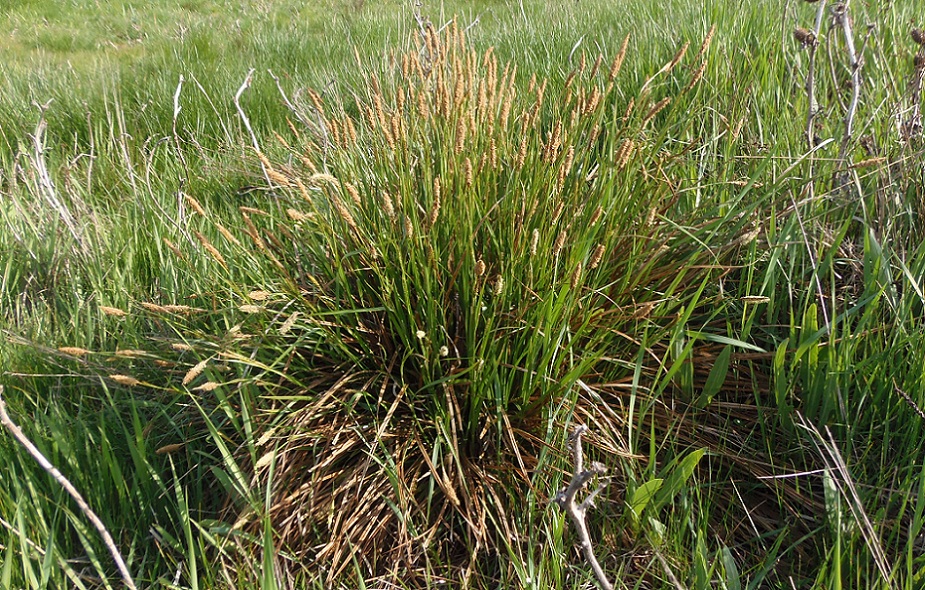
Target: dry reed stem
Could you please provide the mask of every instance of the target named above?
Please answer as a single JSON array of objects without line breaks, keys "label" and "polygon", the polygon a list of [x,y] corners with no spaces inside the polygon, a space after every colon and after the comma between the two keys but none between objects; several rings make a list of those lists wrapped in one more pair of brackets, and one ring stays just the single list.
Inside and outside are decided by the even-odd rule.
[{"label": "dry reed stem", "polygon": [[4,387],[0,384],[0,422],[40,465],[49,474],[64,488],[77,504],[81,511],[88,519],[100,535],[108,549],[122,577],[124,585],[131,590],[135,590],[136,586],[124,560],[112,537],[100,519],[69,480],[55,467],[48,460],[13,421],[8,414],[5,402],[3,398]]}]

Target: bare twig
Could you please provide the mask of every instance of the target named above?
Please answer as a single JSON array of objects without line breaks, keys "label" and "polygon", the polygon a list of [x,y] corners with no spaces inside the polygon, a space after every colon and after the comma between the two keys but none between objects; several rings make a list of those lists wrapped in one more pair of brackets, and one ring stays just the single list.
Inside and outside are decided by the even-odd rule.
[{"label": "bare twig", "polygon": [[240,104],[240,98],[244,91],[248,89],[252,81],[253,75],[255,70],[251,68],[242,84],[239,88],[234,97],[234,103],[239,114],[252,140],[252,145],[257,152],[261,152],[256,136],[251,126],[249,119]]},{"label": "bare twig", "polygon": [[78,227],[76,219],[66,205],[59,197],[57,189],[54,184],[47,166],[45,154],[45,132],[47,125],[45,114],[51,101],[43,105],[32,103],[39,108],[40,114],[39,121],[32,137],[34,146],[32,161],[33,166],[36,172],[39,191],[48,203],[58,214],[60,218],[80,248],[82,254],[87,254],[89,250]]},{"label": "bare twig", "polygon": [[267,69],[268,73],[274,81],[285,105],[296,117],[305,128],[317,133],[321,136],[322,152],[326,163],[327,155],[330,149],[330,142],[328,130],[324,117],[324,113],[313,107],[310,108],[315,113],[316,122],[314,126],[307,118],[304,113],[300,110],[290,101],[283,88],[279,78],[272,70]]},{"label": "bare twig", "polygon": [[815,119],[820,109],[815,97],[815,57],[825,9],[826,2],[822,1],[818,6],[814,26],[810,36],[804,44],[809,47],[809,61],[806,85],[809,104],[808,110],[806,131],[808,147],[811,151],[815,144],[815,136],[814,127]]},{"label": "bare twig", "polygon": [[49,474],[67,491],[75,501],[80,509],[100,534],[111,554],[122,576],[123,582],[128,589],[135,590],[136,586],[121,554],[105,526],[76,489],[64,475],[56,468],[48,460],[12,420],[6,411],[6,407],[3,397],[3,386],[0,386],[0,422],[40,465]]},{"label": "bare twig", "polygon": [[595,557],[586,522],[586,515],[589,508],[593,507],[594,498],[604,489],[606,483],[599,485],[582,503],[576,503],[576,494],[595,476],[601,475],[606,472],[606,467],[601,463],[593,462],[589,470],[584,470],[581,437],[588,429],[586,425],[580,425],[573,430],[568,439],[574,462],[574,473],[568,486],[559,491],[552,501],[566,512],[572,520],[578,533],[582,550],[585,558],[589,563],[601,588],[605,590],[612,590],[613,586],[608,580],[601,566]]},{"label": "bare twig", "polygon": [[847,2],[839,2],[832,6],[833,17],[837,25],[841,27],[845,41],[851,75],[852,96],[845,113],[843,135],[839,155],[839,160],[843,165],[852,136],[854,123],[860,96],[860,69],[861,63],[860,58],[855,48],[853,30],[849,15]]}]

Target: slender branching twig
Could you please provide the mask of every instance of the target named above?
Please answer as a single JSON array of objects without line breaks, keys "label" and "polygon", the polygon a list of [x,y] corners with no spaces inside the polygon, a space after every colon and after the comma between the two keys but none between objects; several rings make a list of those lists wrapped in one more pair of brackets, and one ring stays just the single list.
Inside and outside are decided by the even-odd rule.
[{"label": "slender branching twig", "polygon": [[815,57],[825,9],[826,2],[822,1],[818,6],[813,30],[807,36],[797,35],[797,39],[809,49],[809,59],[806,88],[809,104],[808,108],[806,132],[808,147],[811,151],[815,145],[815,119],[820,109],[815,97]]},{"label": "slender branching twig", "polygon": [[552,500],[567,513],[572,520],[578,533],[582,550],[585,558],[589,563],[601,588],[605,590],[612,590],[613,586],[608,580],[601,566],[595,557],[586,522],[586,515],[589,508],[593,507],[593,502],[595,498],[604,488],[606,484],[601,484],[581,503],[576,503],[576,494],[594,477],[606,473],[606,467],[601,463],[593,462],[589,470],[584,470],[581,436],[589,429],[584,425],[580,425],[573,430],[568,439],[574,462],[574,473],[568,486],[560,490]]},{"label": "slender branching twig", "polygon": [[136,586],[122,556],[114,541],[103,523],[68,479],[55,467],[48,460],[12,420],[7,412],[5,403],[3,399],[3,386],[0,386],[0,422],[40,465],[49,474],[68,492],[75,501],[80,509],[100,534],[111,554],[121,574],[125,586],[131,590],[135,590]]},{"label": "slender branching twig", "polygon": [[853,29],[848,12],[848,6],[846,2],[840,2],[831,7],[835,23],[842,29],[847,53],[851,76],[852,95],[845,114],[843,135],[838,158],[843,165],[853,133],[854,123],[860,96],[860,72],[861,60],[855,48]]}]

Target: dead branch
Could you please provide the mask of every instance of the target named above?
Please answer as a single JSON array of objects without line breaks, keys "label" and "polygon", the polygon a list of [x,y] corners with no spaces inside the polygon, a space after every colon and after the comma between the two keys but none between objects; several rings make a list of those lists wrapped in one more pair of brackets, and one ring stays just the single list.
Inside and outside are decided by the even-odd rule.
[{"label": "dead branch", "polygon": [[613,590],[613,586],[608,580],[601,566],[595,557],[586,522],[587,510],[593,506],[594,498],[606,487],[606,482],[600,485],[580,503],[575,502],[578,492],[594,477],[606,473],[606,467],[598,462],[593,462],[589,470],[584,470],[581,437],[589,428],[583,424],[575,428],[569,436],[568,443],[573,456],[574,472],[568,487],[560,489],[552,501],[567,513],[573,522],[578,533],[583,554],[591,566],[600,587],[604,590]]},{"label": "dead branch", "polygon": [[76,489],[64,475],[55,467],[48,460],[12,420],[6,411],[6,407],[3,397],[3,386],[0,384],[0,422],[40,465],[49,474],[67,491],[75,501],[80,509],[99,533],[110,552],[121,574],[125,586],[131,590],[135,590],[136,586],[118,548],[105,526]]}]

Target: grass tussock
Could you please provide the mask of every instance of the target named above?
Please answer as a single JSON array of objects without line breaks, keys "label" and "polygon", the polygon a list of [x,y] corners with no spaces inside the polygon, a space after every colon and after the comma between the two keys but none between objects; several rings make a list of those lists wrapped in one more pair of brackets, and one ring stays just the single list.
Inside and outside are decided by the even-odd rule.
[{"label": "grass tussock", "polygon": [[[264,515],[298,566],[322,567],[332,581],[347,573],[405,580],[518,579],[506,554],[532,551],[548,499],[563,476],[561,437],[571,419],[606,422],[598,447],[627,458],[635,456],[623,435],[629,422],[613,410],[655,388],[659,369],[669,363],[676,330],[694,312],[708,314],[703,287],[731,271],[735,254],[756,237],[751,225],[709,210],[686,229],[664,219],[678,204],[668,178],[681,174],[652,124],[674,99],[682,101],[703,75],[698,63],[678,82],[657,84],[685,58],[683,48],[632,97],[614,92],[629,41],[611,58],[581,63],[562,81],[519,79],[515,63],[501,63],[492,50],[477,54],[455,22],[442,34],[424,28],[419,46],[401,56],[383,76],[372,76],[354,104],[328,100],[310,91],[311,107],[295,114],[310,127],[282,141],[289,154],[280,164],[259,153],[260,164],[288,215],[282,218],[266,210],[242,213],[249,242],[243,249],[265,257],[280,271],[274,282],[285,293],[273,302],[265,290],[252,291],[240,311],[257,316],[260,340],[234,356],[239,360],[256,355],[264,379],[274,382],[260,420],[267,424],[252,475],[254,488],[273,490]],[[653,413],[646,428],[694,427],[682,415]],[[233,518],[256,533],[265,522],[248,507]],[[707,371],[720,347],[695,350]],[[201,362],[183,377],[186,386],[205,368]],[[630,334],[645,334],[644,356]],[[658,96],[667,86],[684,89],[674,96]],[[709,38],[695,59],[706,60]],[[703,440],[693,436],[685,444],[703,447]],[[626,385],[635,364],[635,388]],[[714,249],[699,246],[708,235]],[[225,258],[208,251],[223,267]]]}]

